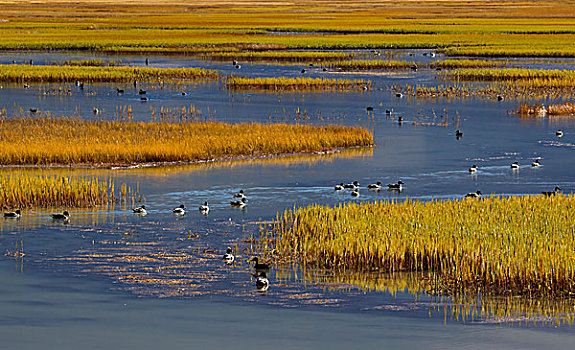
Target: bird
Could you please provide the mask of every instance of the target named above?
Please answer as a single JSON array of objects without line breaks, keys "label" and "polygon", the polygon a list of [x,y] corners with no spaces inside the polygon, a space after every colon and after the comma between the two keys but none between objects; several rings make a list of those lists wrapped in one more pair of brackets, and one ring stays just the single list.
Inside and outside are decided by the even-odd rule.
[{"label": "bird", "polygon": [[541,166],[540,161],[539,163],[539,159],[537,159],[533,161],[531,165],[533,167],[537,167]]},{"label": "bird", "polygon": [[563,137],[564,134],[562,130],[557,130],[556,132],[556,136],[559,137]]},{"label": "bird", "polygon": [[141,99],[139,100],[143,101],[147,101],[150,99],[147,97],[143,96],[139,98]]},{"label": "bird", "polygon": [[555,191],[544,191],[541,193],[545,196],[552,196],[560,193],[561,191],[561,187],[560,189],[557,185],[554,190]]},{"label": "bird", "polygon": [[503,101],[504,99],[505,98],[501,95],[498,95],[497,98],[498,101]]},{"label": "bird", "polygon": [[413,71],[417,71],[418,70],[418,66],[415,64],[411,66],[411,68]]},{"label": "bird", "polygon": [[402,191],[402,186],[404,183],[400,180],[395,184],[388,184],[388,190],[396,190],[400,192]]},{"label": "bird", "polygon": [[266,291],[269,287],[269,281],[267,277],[265,272],[260,272],[257,278],[256,279],[256,286],[259,292],[260,291]]},{"label": "bird", "polygon": [[241,65],[240,64],[236,64],[235,67],[237,69],[241,69]]},{"label": "bird", "polygon": [[186,96],[187,94],[187,92],[183,91],[181,93],[182,96]]},{"label": "bird", "polygon": [[477,165],[473,165],[468,169],[469,173],[473,173],[472,174],[477,172],[478,168]]},{"label": "bird", "polygon": [[21,217],[21,211],[18,209],[13,212],[5,212],[3,216],[5,218],[15,218],[17,219]]},{"label": "bird", "polygon": [[32,113],[37,113],[38,111],[38,109],[36,108],[31,108],[28,110]]},{"label": "bird", "polygon": [[375,108],[371,106],[368,106],[367,108],[366,106],[366,110],[367,112],[375,110],[373,109]]},{"label": "bird", "polygon": [[511,169],[517,170],[518,168],[519,170],[519,164],[517,161],[515,162],[510,165]]},{"label": "bird", "polygon": [[145,205],[143,205],[132,209],[134,213],[136,213],[142,215],[146,215],[147,213],[147,211]]},{"label": "bird", "polygon": [[343,187],[346,189],[350,189],[355,190],[359,187],[359,182],[357,181],[352,182],[354,183],[349,183],[344,185]]},{"label": "bird", "polygon": [[301,72],[303,74],[305,74],[306,73],[306,69],[302,69]]},{"label": "bird", "polygon": [[359,197],[360,195],[359,191],[358,189],[354,189],[351,193],[351,196],[354,197]]},{"label": "bird", "polygon": [[458,128],[455,133],[456,139],[458,140],[463,137],[463,132],[461,132]]},{"label": "bird", "polygon": [[147,58],[146,57],[145,62],[146,66],[150,65],[149,64],[149,59]]},{"label": "bird", "polygon": [[466,197],[469,198],[478,198],[482,196],[482,194],[480,190],[475,191],[477,192],[471,192],[466,194]]},{"label": "bird", "polygon": [[206,201],[205,200],[204,204],[199,207],[199,211],[203,214],[208,214],[210,209],[208,205],[208,202]]},{"label": "bird", "polygon": [[375,184],[371,184],[366,187],[369,189],[375,189],[377,190],[381,189],[382,186],[382,182],[381,181],[377,181]]},{"label": "bird", "polygon": [[233,195],[233,198],[239,198],[241,199],[246,198],[246,197],[243,190],[240,190],[239,192]]},{"label": "bird", "polygon": [[344,184],[342,183],[338,184],[340,185],[335,185],[334,188],[335,191],[340,191],[344,190]]},{"label": "bird", "polygon": [[185,214],[185,208],[184,204],[181,204],[181,205],[173,209],[172,210],[172,211],[174,214],[183,215]]},{"label": "bird", "polygon": [[139,89],[139,95],[143,95],[147,93],[147,91],[142,89]]},{"label": "bird", "polygon": [[259,263],[258,257],[254,257],[248,262],[254,262],[254,269],[258,272],[268,272],[269,270],[269,264]]},{"label": "bird", "polygon": [[57,220],[68,220],[70,215],[67,211],[63,211],[63,213],[52,213],[51,215],[52,219]]},{"label": "bird", "polygon": [[397,92],[395,96],[399,98],[402,98],[404,95],[402,93],[398,92],[398,94]]},{"label": "bird", "polygon": [[234,207],[243,208],[246,206],[246,198],[241,198],[240,200],[236,200],[230,201],[230,205]]},{"label": "bird", "polygon": [[124,89],[116,88],[118,94],[122,94],[126,91]]},{"label": "bird", "polygon": [[231,264],[234,260],[235,258],[232,252],[232,248],[231,247],[227,247],[227,251],[226,252],[223,256],[222,260],[224,260],[226,264]]}]

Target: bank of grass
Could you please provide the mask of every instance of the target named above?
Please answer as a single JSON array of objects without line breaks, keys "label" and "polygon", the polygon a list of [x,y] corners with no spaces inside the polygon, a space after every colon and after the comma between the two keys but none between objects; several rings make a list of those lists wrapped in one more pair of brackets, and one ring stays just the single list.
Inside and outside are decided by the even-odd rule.
[{"label": "bank of grass", "polygon": [[450,295],[465,291],[478,291],[496,294],[518,294],[534,296],[570,297],[575,295],[575,223],[570,219],[575,200],[574,195],[559,195],[548,197],[537,195],[504,198],[498,197],[424,202],[409,200],[401,203],[385,201],[358,204],[354,203],[341,204],[334,208],[317,205],[287,210],[279,214],[269,232],[263,232],[268,239],[262,249],[265,253],[273,248],[276,259],[280,262],[294,261],[332,269],[378,269],[391,272],[404,271],[433,272],[435,277],[426,281],[430,292]]},{"label": "bank of grass", "polygon": [[327,60],[340,60],[353,58],[353,54],[341,52],[304,51],[281,51],[275,50],[273,51],[257,51],[235,52],[218,52],[206,53],[204,57],[211,60],[220,61],[237,61],[260,62],[294,63],[323,62]]},{"label": "bank of grass", "polygon": [[0,119],[0,165],[55,165],[59,164],[100,166],[174,162],[193,162],[244,157],[262,157],[296,153],[322,152],[340,148],[360,146],[369,146],[373,144],[373,135],[367,130],[359,127],[295,125],[281,124],[232,124],[212,122],[183,122],[179,123],[151,122],[89,121],[71,118],[52,118],[47,116],[33,117],[4,118]]},{"label": "bank of grass", "polygon": [[249,90],[279,92],[302,91],[353,91],[372,90],[372,85],[371,81],[362,79],[340,79],[318,78],[307,78],[303,77],[299,78],[274,77],[262,78],[250,78],[231,76],[226,79],[226,88],[233,91],[240,90]]},{"label": "bank of grass", "polygon": [[214,80],[219,78],[219,74],[215,71],[201,68],[162,68],[140,67],[106,67],[84,66],[68,66],[48,65],[44,66],[34,65],[21,65],[11,64],[9,65],[0,65],[0,82],[17,82],[21,83],[32,82],[47,82],[56,83],[81,81],[84,82],[129,82],[136,80],[143,82],[151,82],[175,80]]},{"label": "bank of grass", "polygon": [[517,112],[521,117],[571,117],[575,116],[575,104],[571,102],[567,102],[563,103],[551,104],[547,106],[540,104],[530,104],[522,103],[519,108]]}]

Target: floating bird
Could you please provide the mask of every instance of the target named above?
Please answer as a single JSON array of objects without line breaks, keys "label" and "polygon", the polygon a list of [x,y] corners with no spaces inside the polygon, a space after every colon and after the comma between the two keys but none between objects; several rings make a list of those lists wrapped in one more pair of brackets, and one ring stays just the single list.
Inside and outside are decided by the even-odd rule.
[{"label": "floating bird", "polygon": [[57,220],[68,220],[70,215],[67,211],[63,211],[63,213],[52,213],[51,215],[52,219]]},{"label": "floating bird", "polygon": [[382,186],[382,182],[381,181],[377,181],[375,184],[371,184],[366,187],[369,189],[375,189],[377,190],[381,189]]},{"label": "floating bird", "polygon": [[388,184],[388,190],[396,190],[400,192],[403,190],[402,186],[404,183],[400,180],[395,184]]},{"label": "floating bird", "polygon": [[141,98],[140,96],[140,101],[147,101],[150,99],[148,97],[142,96]]},{"label": "floating bird", "polygon": [[395,96],[399,98],[402,98],[404,95],[402,93],[398,92],[398,94],[397,92]]},{"label": "floating bird", "polygon": [[96,107],[93,108],[93,113],[95,116],[99,114],[100,112],[98,108]]},{"label": "floating bird", "polygon": [[338,184],[340,185],[335,185],[334,188],[335,191],[340,191],[344,190],[344,184],[342,183]]},{"label": "floating bird", "polygon": [[557,185],[554,190],[555,191],[544,191],[541,193],[545,196],[552,196],[560,193],[561,191],[561,187],[560,189]]},{"label": "floating bird", "polygon": [[478,169],[477,165],[472,165],[468,170],[470,174],[476,173]]},{"label": "floating bird", "polygon": [[145,62],[146,66],[150,65],[149,64],[149,59],[147,58],[146,57]]},{"label": "floating bird", "polygon": [[139,95],[143,95],[147,93],[147,91],[142,89],[139,89]]},{"label": "floating bird", "polygon": [[367,112],[372,111],[374,110],[374,107],[371,106],[367,106],[369,107],[366,107],[366,111],[369,111]]},{"label": "floating bird", "polygon": [[25,84],[22,86],[26,89],[28,89],[30,87],[29,84]]},{"label": "floating bird", "polygon": [[269,287],[269,281],[267,277],[265,272],[260,272],[257,278],[256,279],[256,286],[259,292],[260,291],[267,291],[267,290]]},{"label": "floating bird", "polygon": [[403,123],[403,117],[401,116],[399,116],[397,120],[400,125]]},{"label": "floating bird", "polygon": [[134,213],[136,213],[142,215],[146,215],[147,213],[147,211],[145,205],[143,205],[132,209]]},{"label": "floating bird", "polygon": [[562,130],[557,130],[556,132],[556,136],[559,137],[563,137],[564,134]]},{"label": "floating bird", "polygon": [[4,218],[15,218],[17,219],[21,217],[21,211],[18,209],[13,212],[5,212],[3,215]]},{"label": "floating bird", "polygon": [[35,114],[36,112],[37,114],[38,109],[36,108],[30,108],[29,110],[30,112]]},{"label": "floating bird", "polygon": [[503,101],[504,99],[505,98],[501,95],[498,95],[497,98],[498,101]]},{"label": "floating bird", "polygon": [[359,191],[360,190],[356,189],[352,191],[351,194],[352,197],[359,197],[360,195]]},{"label": "floating bird", "polygon": [[183,91],[181,93],[182,96],[187,96],[187,93]]},{"label": "floating bird", "polygon": [[388,115],[391,115],[392,114],[392,110],[388,109],[387,108],[385,112],[387,116]]},{"label": "floating bird", "polygon": [[208,214],[210,209],[208,205],[208,202],[206,201],[205,200],[204,204],[199,207],[199,211],[203,214]]},{"label": "floating bird", "polygon": [[118,94],[122,94],[126,91],[123,89],[118,88],[116,89]]},{"label": "floating bird", "polygon": [[431,52],[429,55],[431,56],[429,57],[435,57],[436,55],[436,53],[435,52]]},{"label": "floating bird", "polygon": [[246,198],[241,198],[241,200],[238,200],[230,201],[230,205],[234,207],[243,208],[246,206]]},{"label": "floating bird", "polygon": [[411,66],[411,68],[413,71],[417,71],[418,70],[418,66],[415,64]]},{"label": "floating bird", "polygon": [[511,169],[517,170],[518,168],[519,170],[519,164],[517,161],[515,162],[510,165]]},{"label": "floating bird", "polygon": [[258,257],[253,257],[253,258],[248,261],[250,262],[254,262],[254,269],[258,272],[268,272],[269,270],[269,264],[259,263]]},{"label": "floating bird", "polygon": [[352,182],[354,183],[349,183],[342,186],[346,189],[350,189],[354,190],[358,189],[359,185],[359,182],[357,181]]},{"label": "floating bird", "polygon": [[181,204],[181,205],[173,209],[172,210],[172,211],[174,214],[183,215],[185,214],[185,208],[184,204]]},{"label": "floating bird", "polygon": [[307,72],[306,69],[302,69],[301,72],[303,74],[305,74]]},{"label": "floating bird", "polygon": [[467,193],[466,197],[469,198],[478,198],[482,196],[482,194],[480,190],[478,190],[475,192]]},{"label": "floating bird", "polygon": [[235,66],[238,65],[238,62],[235,60],[234,59],[232,63],[234,67]]},{"label": "floating bird", "polygon": [[232,252],[233,252],[231,247],[228,247],[226,252],[223,257],[222,260],[224,260],[226,264],[232,264],[235,258]]},{"label": "floating bird", "polygon": [[534,160],[534,162],[532,162],[531,166],[534,167],[540,167],[541,165],[539,159],[535,159],[537,160]]},{"label": "floating bird", "polygon": [[236,69],[241,69],[241,65],[237,64],[235,66]]},{"label": "floating bird", "polygon": [[458,140],[463,137],[463,132],[461,132],[458,128],[455,133],[456,139]]},{"label": "floating bird", "polygon": [[233,198],[239,198],[241,199],[246,198],[246,197],[243,190],[240,190],[239,192],[233,195]]}]

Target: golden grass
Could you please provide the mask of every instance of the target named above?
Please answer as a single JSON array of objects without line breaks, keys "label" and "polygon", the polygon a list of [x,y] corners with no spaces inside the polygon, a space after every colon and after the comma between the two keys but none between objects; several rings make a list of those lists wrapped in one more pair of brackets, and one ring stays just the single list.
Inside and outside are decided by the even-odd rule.
[{"label": "golden grass", "polygon": [[278,215],[270,232],[262,232],[263,251],[274,249],[279,262],[295,260],[329,268],[377,268],[392,272],[401,271],[434,272],[437,278],[428,282],[432,291],[443,294],[456,294],[461,290],[486,291],[498,294],[512,293],[529,295],[570,296],[575,293],[575,254],[572,248],[575,244],[575,224],[570,218],[575,199],[574,195],[557,195],[552,197],[532,196],[504,198],[491,197],[480,200],[461,200],[422,202],[409,200],[402,203],[383,201],[374,203],[342,204],[334,208],[316,205],[288,210]]},{"label": "golden grass", "polygon": [[255,78],[248,78],[232,76],[227,78],[226,83],[226,87],[230,90],[260,90],[278,92],[301,91],[354,91],[371,90],[372,84],[370,80],[356,79],[338,79],[316,78],[287,78],[283,77]]},{"label": "golden grass", "polygon": [[521,104],[517,113],[522,117],[544,117],[546,116],[551,117],[555,116],[566,117],[570,117],[575,116],[575,104],[570,102],[565,102],[567,103],[551,104],[546,107],[542,104],[537,104],[531,105],[524,103]]},{"label": "golden grass", "polygon": [[0,155],[0,164],[26,165],[61,164],[120,165],[146,163],[181,162],[191,162],[240,157],[257,157],[296,153],[305,153],[331,150],[342,147],[369,146],[373,144],[373,136],[369,131],[358,127],[295,125],[279,124],[231,124],[211,122],[192,122],[172,123],[150,122],[89,121],[70,118],[53,118],[42,116],[35,118],[22,117],[0,120],[0,147],[3,151]]}]

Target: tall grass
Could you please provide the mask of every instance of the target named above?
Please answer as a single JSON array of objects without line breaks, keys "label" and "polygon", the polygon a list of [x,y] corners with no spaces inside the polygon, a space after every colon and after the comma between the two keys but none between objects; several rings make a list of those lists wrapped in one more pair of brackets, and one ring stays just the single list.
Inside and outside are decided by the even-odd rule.
[{"label": "tall grass", "polygon": [[278,215],[270,231],[261,233],[269,240],[263,251],[274,249],[279,261],[297,260],[305,264],[312,264],[329,268],[381,269],[391,272],[401,271],[434,272],[437,278],[427,282],[431,290],[443,294],[456,294],[461,290],[487,291],[498,294],[512,293],[529,295],[570,296],[575,294],[575,223],[570,218],[575,199],[574,195],[558,195],[553,197],[533,196],[503,198],[491,197],[480,200],[459,200],[423,202],[408,200],[403,203],[384,201],[374,203],[342,204],[334,208],[316,205],[288,210]]},{"label": "tall grass", "polygon": [[342,147],[368,146],[373,144],[373,135],[365,129],[357,127],[272,124],[231,124],[211,122],[183,122],[179,123],[151,122],[88,121],[70,118],[53,118],[41,116],[36,118],[22,117],[0,120],[0,164],[29,165],[52,164],[88,164],[94,166],[165,162],[190,162],[241,157],[256,157],[294,153],[305,153],[330,150]]},{"label": "tall grass", "polygon": [[546,107],[542,104],[538,104],[530,105],[525,103],[521,104],[517,112],[520,116],[537,117],[542,117],[546,116],[550,117],[557,116],[565,117],[570,116],[575,116],[575,104],[570,102],[565,102],[567,103],[551,104]]},{"label": "tall grass", "polygon": [[316,78],[287,78],[283,77],[255,78],[248,78],[232,76],[227,78],[226,83],[226,87],[230,90],[261,90],[278,92],[295,91],[352,91],[371,90],[372,84],[370,80],[356,79],[338,79]]}]

